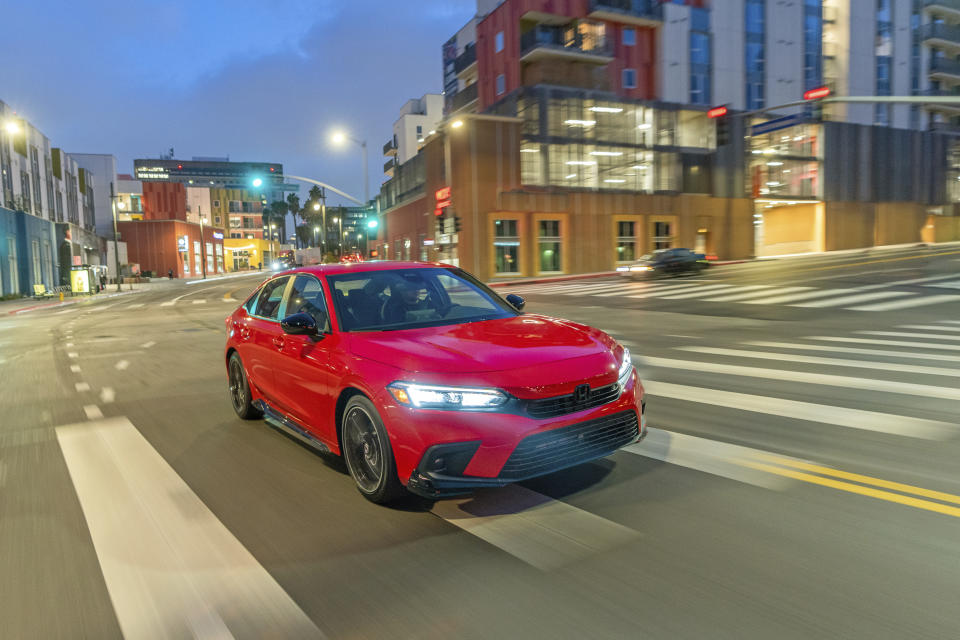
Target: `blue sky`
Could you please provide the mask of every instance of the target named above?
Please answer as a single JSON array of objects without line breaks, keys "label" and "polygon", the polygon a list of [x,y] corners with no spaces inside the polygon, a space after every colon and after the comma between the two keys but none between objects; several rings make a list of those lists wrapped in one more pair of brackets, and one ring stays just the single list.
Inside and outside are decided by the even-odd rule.
[{"label": "blue sky", "polygon": [[131,173],[134,157],[155,157],[173,146],[179,159],[195,156],[230,156],[230,160],[282,162],[288,173],[316,178],[362,196],[362,165],[359,148],[336,149],[329,144],[329,131],[338,126],[369,142],[371,195],[379,189],[384,159],[379,155],[401,105],[410,98],[442,90],[441,45],[475,13],[474,0],[271,0],[163,0],[91,0],[80,2],[36,0],[6,4],[3,11],[4,38],[0,39],[0,98],[43,131],[53,143],[71,152],[116,154],[121,172]]}]

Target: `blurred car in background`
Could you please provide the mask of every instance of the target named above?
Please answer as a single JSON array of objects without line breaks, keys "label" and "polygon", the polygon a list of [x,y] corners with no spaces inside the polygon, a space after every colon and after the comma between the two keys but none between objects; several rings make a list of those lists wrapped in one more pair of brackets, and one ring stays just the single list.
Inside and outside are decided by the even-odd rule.
[{"label": "blurred car in background", "polygon": [[695,253],[689,249],[683,248],[658,249],[652,253],[642,256],[632,264],[616,267],[620,275],[637,279],[669,275],[698,274],[709,266],[706,256],[700,253]]},{"label": "blurred car in background", "polygon": [[343,255],[340,259],[340,263],[342,264],[363,262],[364,260],[363,256],[359,253],[349,253]]},{"label": "blurred car in background", "polygon": [[295,260],[292,256],[280,256],[271,263],[272,270],[277,271],[282,271],[294,268],[297,266]]}]

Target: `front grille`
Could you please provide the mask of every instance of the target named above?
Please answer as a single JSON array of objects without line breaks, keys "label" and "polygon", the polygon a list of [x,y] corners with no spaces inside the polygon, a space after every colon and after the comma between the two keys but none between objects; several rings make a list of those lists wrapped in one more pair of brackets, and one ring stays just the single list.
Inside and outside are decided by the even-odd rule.
[{"label": "front grille", "polygon": [[619,396],[621,390],[619,384],[615,384],[591,390],[590,397],[584,402],[577,403],[573,394],[542,399],[527,401],[527,413],[533,418],[549,418],[597,407],[616,400]]},{"label": "front grille", "polygon": [[637,415],[633,409],[577,424],[534,434],[523,439],[517,446],[503,467],[498,477],[502,479],[522,479],[543,474],[604,456],[635,440],[639,433],[639,425]]}]

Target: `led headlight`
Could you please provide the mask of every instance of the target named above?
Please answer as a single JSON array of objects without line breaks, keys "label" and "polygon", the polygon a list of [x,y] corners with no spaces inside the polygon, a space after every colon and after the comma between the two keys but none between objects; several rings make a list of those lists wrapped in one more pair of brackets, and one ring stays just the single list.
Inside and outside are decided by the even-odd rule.
[{"label": "led headlight", "polygon": [[648,271],[652,270],[652,268],[648,266],[631,266],[629,271],[636,272]]},{"label": "led headlight", "polygon": [[418,384],[403,382],[395,382],[387,387],[393,397],[401,404],[409,407],[452,410],[480,410],[496,408],[506,403],[508,399],[507,395],[498,389],[490,388],[456,387]]},{"label": "led headlight", "polygon": [[629,350],[624,346],[623,353],[623,359],[620,366],[618,374],[618,382],[621,387],[625,387],[631,376],[633,370],[632,359]]}]

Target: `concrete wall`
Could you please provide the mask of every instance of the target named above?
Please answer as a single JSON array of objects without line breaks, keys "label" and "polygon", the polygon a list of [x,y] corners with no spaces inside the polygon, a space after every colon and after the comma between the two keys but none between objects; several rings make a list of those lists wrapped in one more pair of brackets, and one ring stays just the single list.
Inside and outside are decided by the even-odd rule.
[{"label": "concrete wall", "polygon": [[47,289],[51,289],[59,284],[59,263],[54,223],[23,212],[0,208],[0,295],[18,294],[33,295],[33,284],[44,284]]},{"label": "concrete wall", "polygon": [[117,175],[117,167],[116,158],[110,154],[93,154],[69,153],[70,158],[76,161],[78,166],[83,168],[92,173],[95,179],[94,194],[94,201],[96,225],[96,232],[102,236],[112,236],[113,231],[112,210],[110,196],[110,186],[113,182],[115,192],[119,193]]},{"label": "concrete wall", "polygon": [[[729,104],[732,109],[745,109],[745,9],[743,0],[718,0],[712,5],[711,16],[711,26],[713,34],[713,50],[712,54],[713,74],[712,81],[713,103],[718,104]],[[689,41],[685,43],[689,50]]]},{"label": "concrete wall", "polygon": [[[690,38],[690,10],[688,6],[672,4],[663,5],[664,17],[662,26],[658,32],[658,95],[660,99],[668,102],[687,103],[690,98]],[[714,76],[713,83],[717,82],[717,60],[714,60]],[[714,96],[720,87],[715,84]],[[726,55],[722,61],[726,63]]]}]

